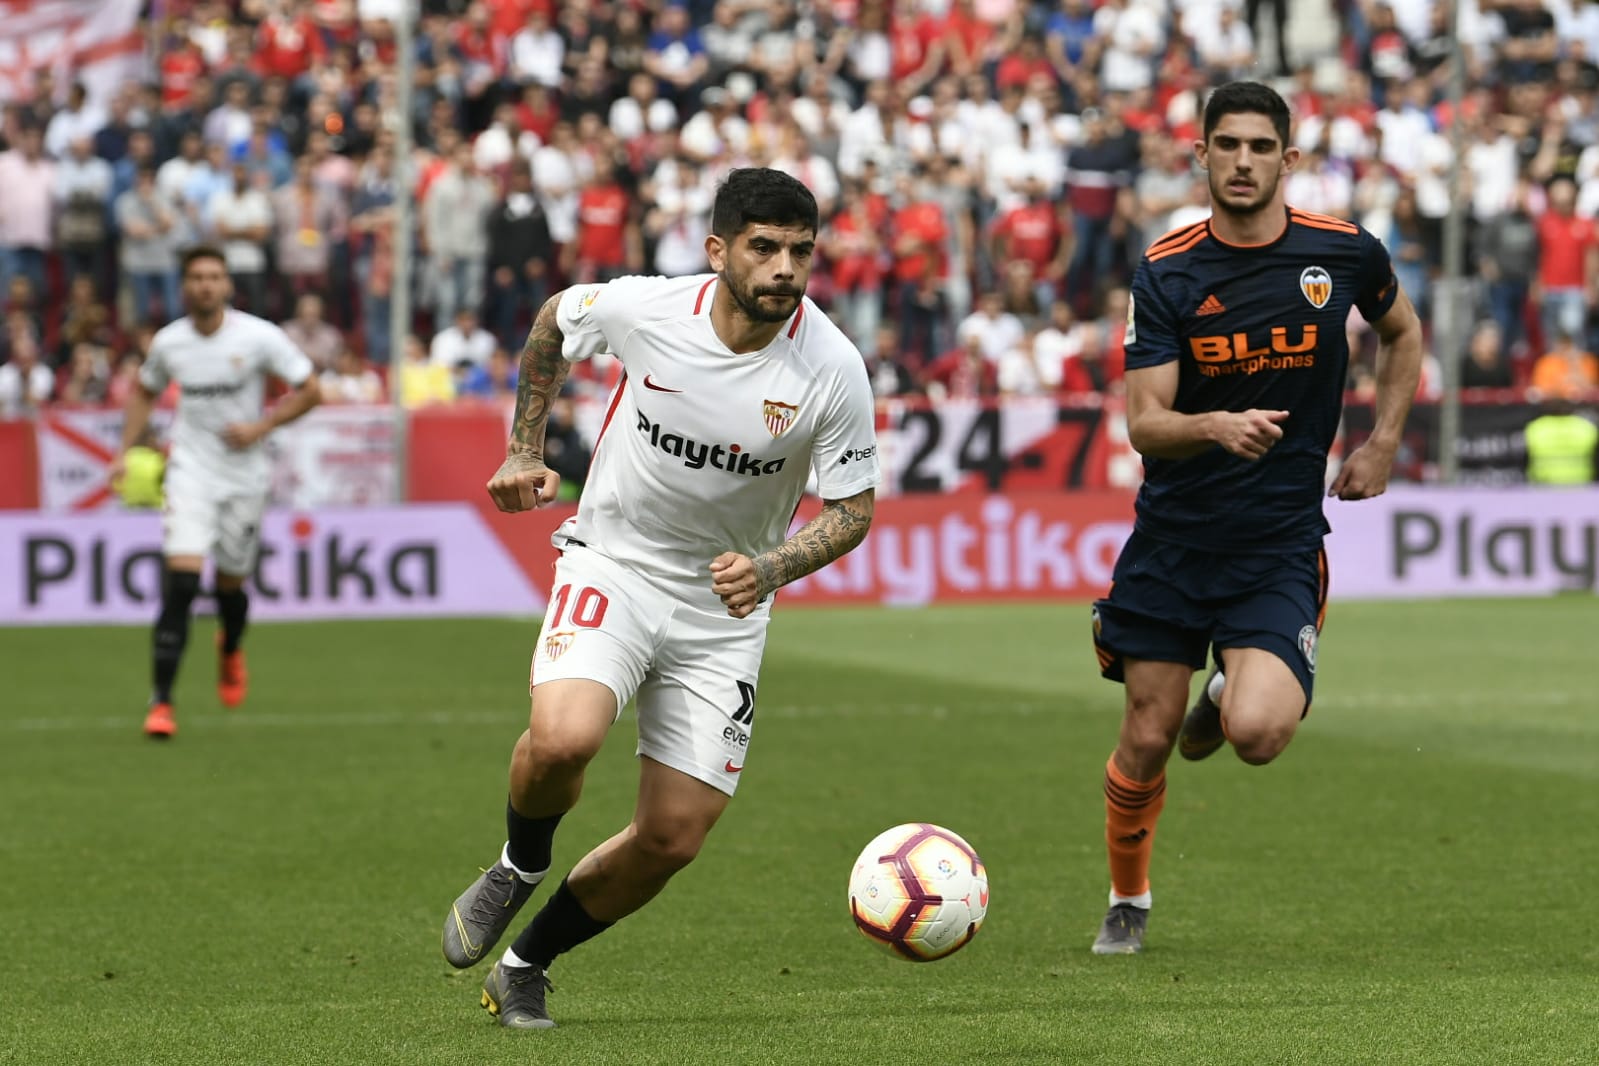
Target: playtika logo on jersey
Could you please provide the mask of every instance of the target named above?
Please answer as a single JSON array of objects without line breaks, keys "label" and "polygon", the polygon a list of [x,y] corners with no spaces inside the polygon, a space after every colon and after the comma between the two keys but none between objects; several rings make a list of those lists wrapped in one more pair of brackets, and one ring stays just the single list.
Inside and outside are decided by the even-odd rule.
[{"label": "playtika logo on jersey", "polygon": [[702,469],[708,466],[734,474],[754,477],[781,472],[786,462],[786,457],[768,459],[746,452],[739,443],[709,445],[667,430],[640,411],[638,415],[637,428],[647,439],[651,446],[673,457],[682,459],[684,465],[692,469]]}]

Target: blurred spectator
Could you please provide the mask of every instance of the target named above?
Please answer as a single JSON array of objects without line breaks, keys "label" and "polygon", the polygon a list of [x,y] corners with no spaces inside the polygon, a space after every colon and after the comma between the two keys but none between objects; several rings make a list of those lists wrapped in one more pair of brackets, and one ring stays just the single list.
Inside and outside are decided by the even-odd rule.
[{"label": "blurred spectator", "polygon": [[25,126],[18,133],[13,147],[0,156],[0,224],[0,284],[9,292],[10,277],[20,273],[28,278],[36,298],[46,295],[46,256],[53,248],[52,205],[56,168],[42,153],[42,137],[38,128]]},{"label": "blurred spectator", "polygon": [[1464,389],[1490,389],[1509,388],[1513,383],[1511,367],[1505,355],[1502,330],[1493,319],[1477,322],[1469,341],[1465,359],[1462,364],[1460,386]]},{"label": "blurred spectator", "polygon": [[245,163],[255,187],[275,190],[288,183],[296,174],[297,164],[290,156],[280,135],[276,134],[264,119],[257,119],[247,140],[233,147],[229,154],[231,161]]},{"label": "blurred spectator", "polygon": [[496,346],[485,363],[471,365],[457,391],[458,397],[469,397],[487,400],[506,400],[515,395],[517,385],[518,369],[505,349]]},{"label": "blurred spectator", "polygon": [[50,401],[55,385],[55,375],[40,360],[39,343],[30,330],[14,331],[10,335],[9,360],[0,366],[0,419],[31,416]]},{"label": "blurred spectator", "polygon": [[972,399],[996,396],[1000,390],[997,362],[986,357],[982,349],[980,337],[969,334],[960,347],[943,355],[927,366],[922,375],[922,382],[928,393],[936,399]]},{"label": "blurred spectator", "polygon": [[228,85],[223,93],[222,102],[206,115],[201,132],[207,144],[220,146],[231,153],[235,147],[243,144],[251,137],[254,122],[248,109],[249,85],[236,80]]},{"label": "blurred spectator", "polygon": [[1070,304],[1061,299],[1050,306],[1050,323],[1033,338],[1032,352],[1035,366],[1035,375],[1041,389],[1048,391],[1058,390],[1061,386],[1066,362],[1076,354],[1078,343],[1075,320]]},{"label": "blurred spectator", "polygon": [[1531,421],[1524,429],[1528,463],[1527,476],[1529,482],[1536,484],[1574,486],[1591,484],[1595,481],[1596,447],[1599,443],[1599,430],[1591,416],[1580,415],[1569,400],[1558,400],[1551,404],[1548,412]]},{"label": "blurred spectator", "polygon": [[1004,311],[1001,295],[995,291],[982,295],[978,310],[961,322],[956,332],[957,341],[963,348],[973,339],[987,360],[997,363],[1004,354],[1018,346],[1025,334],[1024,326],[1018,317]]},{"label": "blurred spectator", "polygon": [[476,171],[470,145],[463,143],[454,146],[448,165],[428,190],[422,207],[427,254],[436,285],[435,310],[438,321],[453,319],[460,307],[479,307],[483,296],[483,280],[488,244],[486,222],[497,201],[492,183]]},{"label": "blurred spectator", "polygon": [[877,329],[871,344],[873,354],[866,356],[866,367],[874,395],[879,399],[916,393],[920,389],[912,372],[897,356],[897,339],[893,326],[884,324]]},{"label": "blurred spectator", "polygon": [[267,243],[272,230],[273,214],[271,202],[261,190],[251,185],[246,164],[234,163],[231,170],[231,184],[211,194],[207,207],[207,218],[211,231],[221,243],[230,275],[246,310],[258,315],[267,316]]},{"label": "blurred spectator", "polygon": [[1574,398],[1590,390],[1599,389],[1599,358],[1578,346],[1578,339],[1568,332],[1557,333],[1554,346],[1534,363],[1530,386],[1545,397]]},{"label": "blurred spectator", "polygon": [[310,358],[318,370],[332,369],[339,357],[347,348],[340,330],[325,320],[325,307],[323,297],[317,292],[305,292],[296,297],[294,316],[283,323],[282,328],[296,346]]},{"label": "blurred spectator", "polygon": [[569,396],[561,395],[554,400],[546,426],[544,458],[548,467],[562,478],[558,499],[569,501],[576,498],[586,480],[591,459],[592,445],[584,439],[576,427],[573,404]]},{"label": "blurred spectator", "polygon": [[709,229],[714,193],[698,166],[683,160],[667,160],[657,167],[654,176],[652,204],[642,222],[642,235],[655,246],[654,270],[668,276],[679,276],[708,271],[709,267],[704,248],[704,238]]},{"label": "blurred spectator", "polygon": [[69,275],[87,274],[97,279],[102,275],[109,241],[110,194],[113,177],[110,164],[93,154],[91,138],[84,136],[71,139],[67,156],[58,163],[55,174],[54,198],[56,203],[57,246],[65,258]]},{"label": "blurred spectator", "polygon": [[643,269],[642,238],[630,195],[621,183],[617,169],[606,166],[603,161],[596,164],[596,170],[585,182],[578,202],[578,225],[576,239],[563,249],[563,272],[570,281],[577,283],[603,282],[628,273],[637,273]]},{"label": "blurred spectator", "polygon": [[452,369],[464,364],[475,366],[487,365],[496,348],[495,336],[480,326],[476,312],[467,306],[457,310],[452,325],[438,332],[433,339],[430,352],[430,360],[433,364]]},{"label": "blurred spectator", "polygon": [[551,26],[548,9],[536,4],[528,12],[526,24],[510,42],[509,74],[519,83],[536,82],[552,89],[560,89],[566,45],[561,35]]},{"label": "blurred spectator", "polygon": [[541,307],[551,291],[548,270],[555,251],[544,209],[534,194],[529,166],[520,160],[511,169],[507,194],[489,220],[489,284],[487,317],[500,344],[511,351],[520,350],[522,328]]},{"label": "blurred spectator", "polygon": [[1539,268],[1539,224],[1528,209],[1529,188],[1525,180],[1516,184],[1511,203],[1506,210],[1493,216],[1481,231],[1477,261],[1479,274],[1487,284],[1488,303],[1506,352],[1518,350],[1524,342],[1524,321],[1529,293]]},{"label": "blurred spectator", "polygon": [[377,404],[383,402],[384,392],[382,380],[356,352],[341,347],[332,361],[321,373],[320,384],[324,401],[337,404]]},{"label": "blurred spectator", "polygon": [[75,346],[85,343],[104,344],[110,340],[110,313],[107,303],[99,298],[94,279],[85,273],[74,277],[69,284],[67,298],[61,310],[61,320],[54,364],[58,365],[66,360]]},{"label": "blurred spectator", "polygon": [[83,341],[72,348],[70,358],[59,375],[58,402],[69,405],[104,405],[108,395],[111,375],[110,354],[105,347]]},{"label": "blurred spectator", "polygon": [[66,106],[55,113],[50,120],[44,136],[43,149],[56,160],[66,157],[74,141],[88,141],[92,152],[93,139],[104,123],[104,115],[99,109],[91,106],[85,86],[81,82],[71,85]]},{"label": "blurred spectator", "polygon": [[1069,216],[1063,206],[1046,198],[1043,182],[1038,175],[1028,175],[1023,184],[1026,200],[999,216],[994,225],[991,254],[995,263],[1020,263],[1026,266],[1030,283],[1035,287],[1037,302],[1042,309],[1050,306],[1060,294],[1059,286],[1065,277],[1071,254]]},{"label": "blurred spectator", "polygon": [[403,349],[403,362],[391,372],[399,375],[398,389],[402,406],[408,410],[436,404],[447,404],[455,398],[454,372],[450,366],[430,361],[427,349],[416,335],[407,335]]},{"label": "blurred spectator", "polygon": [[[1092,302],[1099,284],[1109,277],[1117,256],[1113,230],[1119,190],[1128,186],[1137,157],[1130,154],[1126,138],[1112,136],[1113,126],[1098,109],[1083,111],[1083,143],[1068,152],[1066,177],[1074,236],[1073,252],[1066,276],[1066,297],[1080,310]],[[1129,17],[1125,12],[1145,9],[1116,9],[1123,0],[1110,0],[1100,14],[1114,13],[1114,21]]]},{"label": "blurred spectator", "polygon": [[382,365],[389,365],[391,357],[390,325],[392,268],[392,221],[395,190],[392,172],[392,155],[388,147],[376,147],[356,177],[349,227],[355,278],[358,282],[362,332],[367,360]]},{"label": "blurred spectator", "polygon": [[1540,306],[1543,335],[1547,343],[1563,334],[1573,338],[1584,338],[1589,308],[1599,287],[1599,239],[1592,220],[1574,214],[1576,191],[1574,182],[1568,177],[1557,177],[1548,186],[1548,208],[1538,219],[1539,274],[1533,296]]},{"label": "blurred spectator", "polygon": [[1064,363],[1059,389],[1063,394],[1081,395],[1120,393],[1123,374],[1121,362],[1112,357],[1103,326],[1096,322],[1083,322],[1076,329],[1077,349],[1075,355]]},{"label": "blurred spectator", "polygon": [[841,208],[824,228],[819,244],[833,283],[833,306],[837,310],[841,325],[868,359],[877,354],[883,298],[884,225],[888,215],[888,204],[883,196],[868,192],[852,181],[845,187]]},{"label": "blurred spectator", "polygon": [[345,239],[346,213],[342,202],[333,190],[316,182],[313,161],[308,155],[294,161],[294,181],[273,193],[272,213],[276,228],[276,249],[275,266],[282,289],[281,307],[288,308],[297,295],[316,290],[325,291],[329,288],[332,247]]},{"label": "blurred spectator", "polygon": [[163,325],[181,313],[177,272],[177,246],[183,232],[177,209],[162,196],[156,185],[155,173],[146,165],[137,171],[133,188],[121,194],[114,207],[120,242],[120,267],[131,289],[134,321],[153,321]]},{"label": "blurred spectator", "polygon": [[649,34],[643,62],[644,70],[659,80],[662,95],[673,100],[681,110],[694,99],[709,68],[709,58],[697,32],[691,25],[688,9],[684,0],[668,0],[659,14],[654,31]]}]

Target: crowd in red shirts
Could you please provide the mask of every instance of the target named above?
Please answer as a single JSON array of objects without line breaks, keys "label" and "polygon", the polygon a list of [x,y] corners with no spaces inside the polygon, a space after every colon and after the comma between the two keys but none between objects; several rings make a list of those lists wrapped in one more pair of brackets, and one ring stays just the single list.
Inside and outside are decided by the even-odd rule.
[{"label": "crowd in red shirts", "polygon": [[[857,340],[882,395],[1104,394],[1120,388],[1127,279],[1143,248],[1158,235],[1209,210],[1190,152],[1206,88],[1233,77],[1269,77],[1289,95],[1302,162],[1287,183],[1290,203],[1359,221],[1384,241],[1424,317],[1432,305],[1452,158],[1445,92],[1452,39],[1440,0],[1333,0],[1324,51],[1298,55],[1268,15],[1251,25],[1236,0],[424,0],[415,35],[416,89],[410,114],[397,109],[395,0],[161,0],[146,7],[151,76],[105,99],[89,99],[66,74],[42,69],[0,122],[1,418],[51,402],[116,402],[153,330],[177,313],[176,252],[199,239],[222,245],[243,307],[283,322],[326,371],[335,397],[379,398],[396,362],[416,403],[509,392],[530,313],[561,285],[633,272],[687,273],[707,268],[702,245],[716,183],[733,167],[764,164],[795,173],[816,192],[824,218],[811,294]],[[1475,308],[1463,381],[1473,388],[1579,392],[1596,384],[1594,312],[1599,296],[1599,6],[1552,0],[1479,0],[1460,23],[1470,87],[1462,113]],[[413,337],[390,337],[395,127],[412,128],[416,244]],[[1351,389],[1370,391],[1374,339],[1354,320]],[[586,367],[573,389],[601,394],[615,368]],[[1436,392],[1442,377],[1431,359],[1422,391]]]}]

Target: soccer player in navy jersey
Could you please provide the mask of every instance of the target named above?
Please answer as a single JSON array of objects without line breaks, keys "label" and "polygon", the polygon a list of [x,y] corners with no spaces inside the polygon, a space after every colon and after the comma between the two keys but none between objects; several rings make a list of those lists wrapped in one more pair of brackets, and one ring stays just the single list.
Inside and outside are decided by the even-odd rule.
[{"label": "soccer player in navy jersey", "polygon": [[[1126,390],[1129,439],[1145,460],[1134,529],[1115,566],[1110,594],[1093,606],[1093,632],[1102,675],[1126,686],[1120,739],[1105,769],[1106,833],[1112,884],[1109,910],[1092,950],[1098,955],[1140,952],[1152,899],[1148,875],[1156,824],[1166,796],[1165,764],[1175,743],[1186,759],[1203,759],[1229,741],[1245,763],[1265,765],[1284,750],[1310,705],[1327,585],[1322,497],[1359,500],[1383,493],[1419,376],[1423,332],[1414,308],[1395,280],[1387,252],[1375,237],[1351,222],[1288,208],[1281,184],[1300,156],[1289,144],[1290,112],[1279,94],[1259,83],[1235,82],[1219,87],[1208,100],[1195,157],[1208,178],[1212,217],[1169,233],[1150,246],[1135,272],[1126,333]],[[1353,305],[1379,335],[1376,429],[1327,485],[1327,458],[1340,417],[1348,360],[1345,321]],[[1217,665],[1185,718],[1191,682],[1213,648]]]}]

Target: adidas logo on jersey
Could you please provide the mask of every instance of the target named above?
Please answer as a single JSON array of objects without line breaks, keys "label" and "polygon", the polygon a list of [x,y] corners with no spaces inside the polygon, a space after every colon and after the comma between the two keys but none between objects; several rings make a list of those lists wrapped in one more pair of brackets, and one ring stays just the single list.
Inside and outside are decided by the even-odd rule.
[{"label": "adidas logo on jersey", "polygon": [[650,445],[673,457],[682,459],[685,466],[695,470],[709,466],[739,475],[756,476],[776,473],[782,470],[787,458],[764,459],[743,451],[741,445],[708,445],[672,432],[663,432],[659,424],[653,422],[641,411],[638,415],[637,430],[648,438]]},{"label": "adidas logo on jersey", "polygon": [[1226,308],[1215,295],[1211,293],[1194,312],[1198,316],[1206,316],[1224,313]]}]

